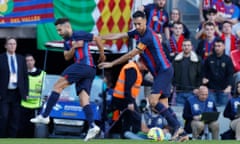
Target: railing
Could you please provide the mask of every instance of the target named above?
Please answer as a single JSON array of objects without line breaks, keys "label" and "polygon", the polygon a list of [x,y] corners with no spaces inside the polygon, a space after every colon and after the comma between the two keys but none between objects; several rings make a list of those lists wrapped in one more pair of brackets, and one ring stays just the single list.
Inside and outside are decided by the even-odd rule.
[{"label": "railing", "polygon": [[200,0],[186,0],[187,2],[197,8],[199,8]]}]

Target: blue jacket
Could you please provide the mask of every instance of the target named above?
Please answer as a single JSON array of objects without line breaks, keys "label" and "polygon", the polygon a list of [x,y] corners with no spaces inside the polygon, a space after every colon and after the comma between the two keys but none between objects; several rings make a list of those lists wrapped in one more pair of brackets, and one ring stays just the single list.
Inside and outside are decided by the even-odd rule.
[{"label": "blue jacket", "polygon": [[229,100],[224,110],[224,117],[231,119],[229,120],[234,120],[237,113],[237,108],[239,104],[240,106],[240,97],[238,96],[239,97],[234,97]]},{"label": "blue jacket", "polygon": [[185,128],[186,132],[190,133],[192,132],[191,125],[191,121],[192,121],[194,116],[202,114],[204,112],[212,112],[217,111],[216,105],[214,101],[212,99],[208,98],[203,102],[199,100],[197,96],[193,96],[188,98],[184,106],[183,113],[183,117],[185,120]]}]

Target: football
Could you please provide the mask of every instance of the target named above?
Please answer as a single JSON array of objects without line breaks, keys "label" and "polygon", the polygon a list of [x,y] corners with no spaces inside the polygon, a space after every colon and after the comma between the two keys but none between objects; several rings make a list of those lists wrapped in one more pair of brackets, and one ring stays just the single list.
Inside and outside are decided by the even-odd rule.
[{"label": "football", "polygon": [[155,141],[163,141],[164,139],[164,133],[162,129],[158,127],[154,127],[150,129],[147,135],[149,139],[151,139]]}]

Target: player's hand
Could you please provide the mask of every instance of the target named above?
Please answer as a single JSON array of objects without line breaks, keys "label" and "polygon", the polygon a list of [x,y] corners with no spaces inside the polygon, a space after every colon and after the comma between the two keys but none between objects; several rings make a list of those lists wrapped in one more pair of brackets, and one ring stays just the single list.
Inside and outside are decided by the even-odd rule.
[{"label": "player's hand", "polygon": [[72,48],[76,48],[83,47],[84,43],[84,41],[82,40],[78,40],[80,41],[72,41]]},{"label": "player's hand", "polygon": [[106,60],[106,56],[104,54],[100,54],[98,61],[99,62],[104,62]]},{"label": "player's hand", "polygon": [[99,64],[98,63],[98,67],[101,69],[105,68],[109,68],[113,67],[113,64],[110,62],[103,62]]}]

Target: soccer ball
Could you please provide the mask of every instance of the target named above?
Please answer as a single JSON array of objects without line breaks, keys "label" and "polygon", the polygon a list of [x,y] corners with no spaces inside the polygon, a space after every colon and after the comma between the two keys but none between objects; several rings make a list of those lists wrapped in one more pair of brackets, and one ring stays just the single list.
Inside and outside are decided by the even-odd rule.
[{"label": "soccer ball", "polygon": [[150,129],[147,135],[149,139],[151,139],[155,141],[163,141],[164,139],[164,133],[162,129],[157,127],[154,127]]}]

